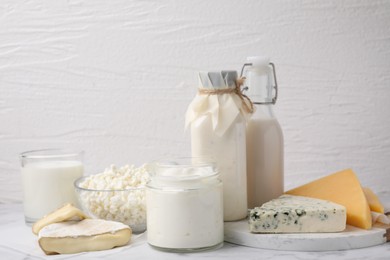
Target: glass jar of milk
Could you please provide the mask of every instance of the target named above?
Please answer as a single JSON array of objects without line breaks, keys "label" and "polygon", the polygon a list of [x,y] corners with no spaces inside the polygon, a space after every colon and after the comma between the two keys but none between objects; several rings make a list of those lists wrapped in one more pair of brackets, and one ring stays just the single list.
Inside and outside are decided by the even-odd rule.
[{"label": "glass jar of milk", "polygon": [[252,112],[252,105],[242,94],[237,80],[237,71],[218,71],[216,72],[199,72],[199,78],[200,86],[197,94],[189,106],[186,115],[186,127],[190,127],[191,131],[191,144],[192,156],[210,156],[214,158],[217,163],[223,185],[224,207],[224,221],[234,221],[242,219],[247,216],[247,190],[246,167],[246,123],[249,119]]},{"label": "glass jar of milk", "polygon": [[68,203],[78,206],[74,185],[74,181],[83,175],[83,152],[79,152],[57,149],[49,149],[45,150],[40,150],[25,152],[20,155],[23,193],[23,199],[25,219],[27,224],[32,224],[47,214]]},{"label": "glass jar of milk", "polygon": [[242,69],[242,74],[245,72],[246,79],[244,83],[247,90],[245,94],[249,96],[256,108],[254,113],[247,125],[247,131],[246,135],[247,141],[247,159],[248,207],[251,208],[257,207],[270,200],[278,197],[283,194],[284,186],[284,154],[283,135],[281,127],[273,111],[273,107],[276,102],[278,91],[274,64],[269,62],[269,57],[255,56],[248,58]]},{"label": "glass jar of milk", "polygon": [[222,185],[215,163],[203,159],[195,158],[179,158],[170,160],[163,160],[153,163],[152,169],[150,173],[151,180],[147,185],[146,197],[147,207],[147,239],[149,244],[158,249],[166,251],[183,252],[199,251],[209,249],[217,248],[223,244],[223,204]]}]

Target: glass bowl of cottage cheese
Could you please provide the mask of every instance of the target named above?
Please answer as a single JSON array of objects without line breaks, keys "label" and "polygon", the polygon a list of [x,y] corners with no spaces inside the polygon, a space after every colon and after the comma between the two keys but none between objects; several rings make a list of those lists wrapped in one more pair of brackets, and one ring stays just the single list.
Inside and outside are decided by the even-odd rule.
[{"label": "glass bowl of cottage cheese", "polygon": [[88,214],[90,217],[121,222],[131,227],[133,233],[143,233],[146,229],[146,209],[145,186],[149,179],[149,175],[145,165],[137,168],[133,165],[126,165],[119,168],[112,164],[110,167],[105,169],[104,172],[79,178],[75,181],[74,185],[79,203],[84,212]]}]

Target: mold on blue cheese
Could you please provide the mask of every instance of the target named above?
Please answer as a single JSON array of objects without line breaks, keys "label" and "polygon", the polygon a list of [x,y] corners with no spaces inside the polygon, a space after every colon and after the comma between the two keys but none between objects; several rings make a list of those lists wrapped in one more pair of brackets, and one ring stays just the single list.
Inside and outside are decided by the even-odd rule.
[{"label": "mold on blue cheese", "polygon": [[344,230],[346,226],[346,210],[344,206],[328,201],[306,197],[289,195],[283,195],[278,198],[265,203],[261,206],[250,210],[249,217],[249,228],[251,233],[301,233],[324,232],[339,232]]}]

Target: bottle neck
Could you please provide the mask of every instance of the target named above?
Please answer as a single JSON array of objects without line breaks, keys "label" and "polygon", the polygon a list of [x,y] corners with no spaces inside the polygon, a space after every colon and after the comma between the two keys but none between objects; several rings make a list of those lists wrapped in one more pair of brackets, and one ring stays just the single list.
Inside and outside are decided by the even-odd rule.
[{"label": "bottle neck", "polygon": [[271,74],[272,74],[269,67],[265,67],[261,69],[252,69],[248,71],[245,82],[245,86],[248,88],[246,94],[255,104],[266,103],[272,102],[273,96],[273,87],[271,83],[272,81]]},{"label": "bottle neck", "polygon": [[268,119],[275,118],[276,120],[276,117],[273,110],[273,104],[255,104],[255,111],[252,116],[253,119]]}]

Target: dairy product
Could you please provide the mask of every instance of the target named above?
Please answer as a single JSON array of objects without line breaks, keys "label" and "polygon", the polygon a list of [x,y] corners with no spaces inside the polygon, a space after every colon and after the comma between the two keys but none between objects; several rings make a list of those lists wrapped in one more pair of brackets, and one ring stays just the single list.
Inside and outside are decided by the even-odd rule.
[{"label": "dairy product", "polygon": [[304,196],[321,199],[328,200],[336,203],[345,206],[347,210],[347,224],[366,229],[371,229],[372,223],[370,208],[362,188],[358,179],[354,172],[350,168],[321,178],[308,183],[296,188],[290,190],[286,192],[287,194],[294,195]]},{"label": "dairy product", "polygon": [[283,192],[284,187],[283,164],[283,135],[278,121],[274,118],[270,117],[270,118],[261,116],[262,111],[256,111],[254,115],[249,122],[247,126],[247,172],[248,194],[248,207],[251,208],[257,207],[270,200],[279,197]]},{"label": "dairy product", "polygon": [[61,222],[69,220],[75,220],[73,221],[89,218],[86,214],[77,208],[72,205],[73,204],[68,203],[62,207],[52,212],[36,222],[34,224],[32,228],[33,233],[37,235],[39,232],[43,227],[53,223]]},{"label": "dairy product", "polygon": [[367,187],[363,187],[363,190],[368,203],[371,211],[372,211],[384,214],[384,207],[377,196],[371,189]]},{"label": "dairy product", "polygon": [[276,80],[275,67],[270,61],[269,57],[259,56],[248,57],[242,69],[242,73],[246,70],[245,74],[246,78],[244,84],[247,88],[247,92],[245,92],[255,105],[255,110],[247,125],[246,139],[247,153],[247,171],[248,207],[251,208],[257,207],[270,200],[278,197],[283,194],[284,186],[284,165],[283,136],[281,128],[273,112],[273,107],[277,99],[278,88]]},{"label": "dairy product", "polygon": [[150,182],[147,187],[147,217],[148,243],[158,248],[181,251],[182,250],[188,250],[192,251],[217,246],[223,242],[223,218],[222,185],[213,169],[207,166],[198,168],[184,168],[177,166],[171,168],[167,168],[159,172],[158,176],[152,177]]},{"label": "dairy product", "polygon": [[79,161],[54,161],[40,161],[28,163],[21,168],[24,197],[24,211],[27,222],[34,222],[49,213],[67,203],[78,204],[73,184],[75,180],[83,175],[83,164]]},{"label": "dairy product", "polygon": [[245,218],[247,214],[246,160],[246,123],[249,119],[253,110],[252,104],[242,95],[240,87],[241,80],[237,80],[237,71],[218,71],[216,72],[199,72],[199,79],[201,84],[198,93],[189,106],[186,113],[186,127],[191,126],[191,144],[192,156],[196,157],[203,156],[210,157],[217,163],[223,184],[224,208],[224,221],[233,221]]},{"label": "dairy product", "polygon": [[84,209],[90,214],[98,218],[112,220],[121,222],[131,226],[134,232],[141,232],[145,230],[146,226],[146,214],[145,191],[145,185],[149,179],[149,175],[146,169],[146,165],[137,168],[133,165],[126,165],[122,167],[118,167],[112,165],[101,173],[91,175],[80,180],[76,184],[79,198]]},{"label": "dairy product", "polygon": [[106,168],[103,172],[88,176],[81,182],[78,184],[81,188],[97,190],[117,190],[137,188],[145,187],[146,184],[149,179],[149,176],[145,165],[138,167],[133,166],[135,165],[125,165],[121,167],[117,167],[117,166],[113,164]]},{"label": "dairy product", "polygon": [[194,248],[202,248],[212,246],[219,244],[223,241],[223,218],[222,207],[216,207],[214,206],[222,203],[222,198],[218,195],[222,193],[222,184],[208,191],[200,190],[187,192],[173,191],[171,192],[162,190],[154,191],[149,191],[147,197],[148,213],[147,218],[148,242],[152,245],[163,248],[189,249]]},{"label": "dairy product", "polygon": [[231,221],[245,218],[247,214],[247,196],[246,192],[247,187],[246,172],[246,161],[238,159],[243,155],[245,159],[246,150],[245,143],[245,126],[241,118],[237,117],[236,121],[241,123],[236,124],[232,124],[222,137],[217,135],[212,131],[212,122],[210,117],[205,116],[200,118],[191,125],[191,147],[193,156],[198,156],[211,155],[213,159],[217,162],[218,168],[223,185],[224,221]]},{"label": "dairy product", "polygon": [[87,251],[93,251],[104,250],[119,246],[123,246],[129,242],[132,234],[131,230],[128,226],[118,222],[95,219],[86,219],[79,221],[69,221],[50,224],[42,228],[39,232],[39,237],[38,241],[40,246],[45,253],[49,255],[54,254],[66,254],[77,253]]},{"label": "dairy product", "polygon": [[249,227],[251,232],[256,233],[298,233],[321,232],[339,232],[344,230],[346,226],[346,211],[345,207],[338,204],[323,200],[297,196],[283,195],[278,198],[265,203],[260,207],[257,207],[251,210],[249,216]]}]

